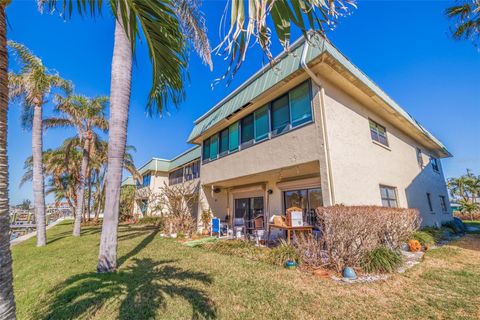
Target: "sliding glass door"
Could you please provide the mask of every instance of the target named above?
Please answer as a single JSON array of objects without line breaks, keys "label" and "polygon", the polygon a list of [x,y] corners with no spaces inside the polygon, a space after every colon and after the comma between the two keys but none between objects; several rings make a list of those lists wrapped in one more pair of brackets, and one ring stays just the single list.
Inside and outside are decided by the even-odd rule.
[{"label": "sliding glass door", "polygon": [[235,219],[244,219],[245,223],[249,222],[251,223],[255,218],[264,214],[264,197],[253,197],[251,198],[247,198],[235,199],[235,212],[234,210]]},{"label": "sliding glass door", "polygon": [[323,205],[322,200],[321,188],[311,188],[309,189],[304,189],[285,191],[284,194],[284,205],[286,209],[293,207],[298,207],[302,209],[304,222],[310,225],[316,225],[316,214],[315,209]]}]

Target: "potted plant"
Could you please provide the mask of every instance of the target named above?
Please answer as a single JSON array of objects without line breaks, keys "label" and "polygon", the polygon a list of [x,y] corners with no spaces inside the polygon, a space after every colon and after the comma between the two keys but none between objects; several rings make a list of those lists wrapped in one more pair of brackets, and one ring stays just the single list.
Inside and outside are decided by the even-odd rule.
[{"label": "potted plant", "polygon": [[202,210],[202,213],[200,219],[203,224],[204,228],[202,233],[205,235],[207,235],[209,234],[209,230],[212,214],[210,210]]}]

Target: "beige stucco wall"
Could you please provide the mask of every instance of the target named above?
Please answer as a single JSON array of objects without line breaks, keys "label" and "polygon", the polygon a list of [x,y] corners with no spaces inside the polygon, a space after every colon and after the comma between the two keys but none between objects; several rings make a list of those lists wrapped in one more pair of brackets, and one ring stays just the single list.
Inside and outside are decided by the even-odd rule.
[{"label": "beige stucco wall", "polygon": [[[448,194],[442,169],[438,172],[433,171],[428,155],[432,152],[411,139],[406,134],[366,108],[357,101],[331,84],[325,81],[326,103],[325,111],[332,171],[332,177],[335,203],[349,205],[381,205],[381,200],[379,188],[380,184],[396,187],[398,196],[399,207],[419,208],[424,225],[430,225],[451,219],[451,212],[448,201]],[[387,148],[373,142],[370,135],[369,118],[386,127],[389,147]],[[416,154],[416,147],[421,148],[426,166],[422,169],[418,164]],[[448,208],[446,213],[441,211],[440,195],[445,196]],[[426,193],[431,193],[433,212],[429,211]]]}]

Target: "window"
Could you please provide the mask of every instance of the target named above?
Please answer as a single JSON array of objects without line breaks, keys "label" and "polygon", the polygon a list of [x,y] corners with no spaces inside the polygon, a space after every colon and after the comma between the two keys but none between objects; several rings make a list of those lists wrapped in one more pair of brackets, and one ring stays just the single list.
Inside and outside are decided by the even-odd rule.
[{"label": "window", "polygon": [[274,135],[282,133],[289,129],[290,121],[289,109],[288,100],[288,96],[286,95],[276,100],[272,104],[272,132]]},{"label": "window", "polygon": [[250,114],[241,120],[241,139],[242,147],[247,146],[253,143],[254,137],[254,114]]},{"label": "window", "polygon": [[178,184],[183,182],[183,168],[180,168],[169,173],[169,185],[173,185]]},{"label": "window", "polygon": [[255,119],[255,141],[260,141],[265,139],[268,138],[269,130],[269,121],[268,106],[265,106],[255,111],[254,115]]},{"label": "window", "polygon": [[286,209],[293,207],[298,207],[303,209],[303,218],[306,223],[310,225],[316,225],[316,214],[315,209],[323,205],[322,199],[321,188],[313,188],[311,189],[306,189],[287,191],[284,192],[284,205]]},{"label": "window", "polygon": [[203,160],[205,161],[209,159],[210,157],[210,139],[205,139],[203,143]]},{"label": "window", "polygon": [[435,172],[439,172],[439,166],[438,159],[431,157],[430,160],[431,160],[432,168]]},{"label": "window", "polygon": [[295,127],[312,120],[312,112],[309,86],[309,82],[306,82],[289,92],[290,107],[291,109],[292,127]]},{"label": "window", "polygon": [[184,167],[184,179],[185,181],[189,181],[198,178],[200,175],[200,161],[196,161]]},{"label": "window", "polygon": [[424,165],[422,152],[420,148],[416,148],[416,152],[417,160],[419,167],[423,169]]},{"label": "window", "polygon": [[433,212],[433,208],[431,199],[431,195],[430,193],[426,193],[428,204],[430,212]]},{"label": "window", "polygon": [[385,207],[398,207],[397,197],[396,192],[396,188],[387,186],[380,185],[380,189],[382,205]]},{"label": "window", "polygon": [[148,175],[144,175],[143,178],[143,187],[146,187],[150,185],[151,181],[151,174],[146,174]]},{"label": "window", "polygon": [[388,146],[388,142],[387,137],[386,128],[377,123],[372,120],[370,120],[369,119],[371,136],[372,140],[376,141],[383,145]]},{"label": "window", "polygon": [[229,127],[229,151],[232,152],[237,151],[239,146],[239,124],[240,123],[236,122]]},{"label": "window", "polygon": [[216,134],[210,138],[210,155],[209,159],[212,160],[216,159],[218,154],[218,135]]},{"label": "window", "polygon": [[220,156],[224,156],[224,155],[228,154],[229,146],[229,129],[227,128],[220,132],[219,137],[220,135],[219,154]]},{"label": "window", "polygon": [[440,204],[442,209],[442,212],[448,212],[446,203],[446,199],[445,196],[439,196],[440,200]]},{"label": "window", "polygon": [[207,162],[229,154],[238,151],[240,145],[243,149],[256,143],[271,138],[271,137],[288,131],[291,129],[313,121],[312,109],[311,105],[310,82],[306,81],[280,97],[256,110],[217,134],[205,139],[203,143],[203,150],[202,154],[203,161]]}]

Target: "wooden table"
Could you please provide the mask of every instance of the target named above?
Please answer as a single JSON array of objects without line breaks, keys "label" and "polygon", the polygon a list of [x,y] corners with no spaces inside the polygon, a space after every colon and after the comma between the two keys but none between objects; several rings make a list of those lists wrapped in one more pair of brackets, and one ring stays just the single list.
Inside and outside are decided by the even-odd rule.
[{"label": "wooden table", "polygon": [[290,244],[291,240],[290,240],[292,233],[299,232],[304,232],[311,233],[313,228],[313,226],[285,226],[269,223],[268,226],[268,234],[269,232],[268,239],[270,235],[270,231],[273,227],[273,229],[285,230],[287,233],[287,243]]}]

